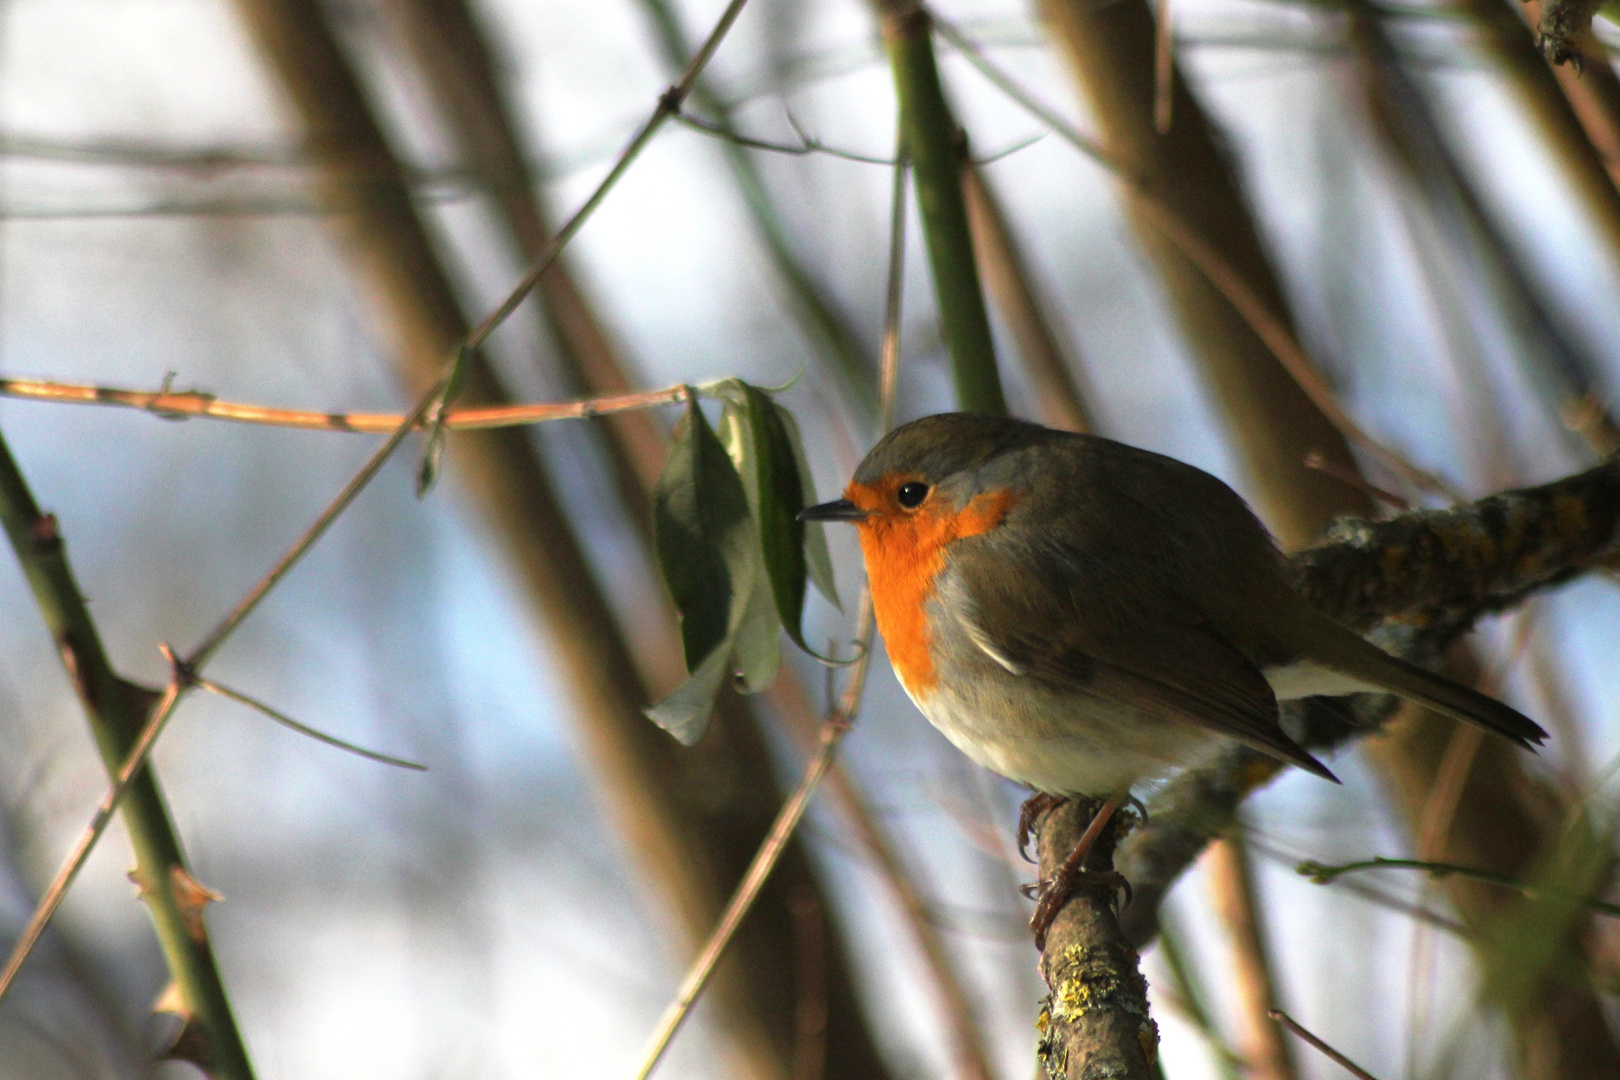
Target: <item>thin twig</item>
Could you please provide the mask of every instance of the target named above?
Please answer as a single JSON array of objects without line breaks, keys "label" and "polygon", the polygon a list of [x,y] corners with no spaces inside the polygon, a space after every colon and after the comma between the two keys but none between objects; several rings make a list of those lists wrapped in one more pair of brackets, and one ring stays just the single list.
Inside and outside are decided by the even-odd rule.
[{"label": "thin twig", "polygon": [[861,645],[842,699],[822,722],[819,746],[794,793],[783,806],[707,943],[691,966],[676,995],[661,1018],[643,1054],[636,1080],[646,1080],[657,1066],[701,992],[784,851],[807,808],[811,796],[833,764],[838,747],[853,725],[871,657],[872,613],[869,593],[864,593],[860,609],[855,640]]},{"label": "thin twig", "polygon": [[[835,762],[836,750],[854,722],[865,686],[872,650],[874,616],[869,588],[863,588],[854,638],[856,655],[843,695],[821,723],[818,745],[796,790],[784,805],[700,954],[693,962],[676,995],[664,1013],[645,1050],[636,1080],[647,1080],[664,1055],[783,852],[807,809],[810,797]],[[897,267],[904,257],[904,245],[891,237],[891,256],[883,338],[885,376],[879,403],[879,416],[892,417],[900,322],[901,270]],[[897,185],[893,218],[903,222],[904,132],[897,136]]]},{"label": "thin twig", "polygon": [[986,79],[1066,141],[1113,173],[1132,195],[1141,211],[1229,302],[1335,428],[1412,486],[1442,494],[1457,502],[1462,497],[1446,483],[1375,440],[1348,415],[1283,320],[1233,266],[1184,219],[1152,191],[1143,175],[1098,141],[1082,133],[987,58],[978,47],[947,21],[934,15],[935,27]]},{"label": "thin twig", "polygon": [[360,757],[388,765],[416,771],[427,771],[427,765],[370,750],[307,726],[265,703],[238,691],[206,679],[198,678],[195,683],[198,688],[244,705],[285,726],[309,738]]},{"label": "thin twig", "polygon": [[1620,918],[1620,904],[1601,900],[1594,897],[1531,885],[1505,874],[1438,861],[1376,857],[1368,860],[1336,865],[1326,865],[1313,861],[1300,862],[1295,871],[1318,884],[1330,884],[1340,875],[1371,869],[1401,869],[1425,871],[1437,877],[1456,876],[1514,890],[1529,899],[1557,899],[1581,905],[1599,914]]},{"label": "thin twig", "polygon": [[377,473],[442,390],[442,380],[421,397],[416,406],[307,531],[297,541],[188,657],[179,660],[167,646],[160,646],[170,661],[172,673],[170,682],[91,821],[38,904],[29,925],[15,947],[0,980],[0,999],[10,986],[103,832],[184,693],[196,685],[200,669],[250,612],[293,567]]},{"label": "thin twig", "polygon": [[[793,156],[823,154],[852,162],[893,167],[899,163],[897,158],[876,156],[830,147],[806,133],[793,115],[789,112],[786,118],[798,139],[798,143],[778,142],[745,135],[723,124],[701,118],[683,110],[672,119],[695,131],[743,147]],[[1016,141],[1003,149],[973,160],[974,164],[985,165],[999,161],[1031,146],[1043,138],[1044,134],[1036,134]]]},{"label": "thin twig", "polygon": [[740,14],[747,0],[730,0],[711,32],[687,65],[677,83],[662,94],[652,114],[631,139],[596,189],[560,229],[504,300],[469,334],[464,344],[467,349],[477,349],[521,303],[541,277],[667,120],[677,114],[699,76]]},{"label": "thin twig", "polygon": [[1360,1080],[1378,1080],[1373,1075],[1366,1071],[1301,1025],[1281,1009],[1271,1009],[1270,1016],[1275,1020],[1345,1069]]},{"label": "thin twig", "polygon": [[395,450],[426,415],[443,392],[444,378],[420,398],[413,409],[402,418],[391,435],[376,451],[327,507],[277,562],[186,658],[185,667],[194,673],[198,672],[241,623],[293,568],[380,471]]},{"label": "thin twig", "polygon": [[[399,414],[369,413],[329,413],[275,408],[248,403],[222,401],[203,391],[144,391],[40,380],[0,378],[0,396],[72,404],[124,407],[145,411],[169,420],[201,418],[287,428],[381,435],[396,430],[405,418]],[[560,403],[545,403],[452,409],[443,414],[445,428],[467,430],[509,427],[557,420],[588,418],[685,402],[684,386],[673,386],[656,390]]]},{"label": "thin twig", "polygon": [[51,920],[90,853],[103,834],[118,806],[173,711],[185,686],[181,666],[176,663],[168,686],[146,723],[124,763],[66,861],[38,903],[28,925],[15,944],[0,978],[0,999],[4,998],[31,952]]},{"label": "thin twig", "polygon": [[749,148],[795,156],[806,156],[818,153],[854,162],[888,166],[895,166],[895,160],[829,147],[804,133],[789,114],[789,122],[801,141],[796,144],[770,141],[741,134],[726,126],[702,119],[682,110],[673,116],[676,121],[695,131]]}]

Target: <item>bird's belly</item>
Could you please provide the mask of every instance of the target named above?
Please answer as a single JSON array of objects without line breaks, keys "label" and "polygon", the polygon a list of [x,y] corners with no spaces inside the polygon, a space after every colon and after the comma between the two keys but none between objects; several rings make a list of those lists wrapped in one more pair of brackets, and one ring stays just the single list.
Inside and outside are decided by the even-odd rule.
[{"label": "bird's belly", "polygon": [[1169,721],[1092,696],[1058,692],[1016,676],[987,671],[966,692],[939,686],[911,697],[930,722],[974,761],[998,774],[1043,792],[1101,797],[1126,790],[1140,780],[1160,778],[1178,768],[1209,758],[1224,741],[1212,732],[1177,721]]}]

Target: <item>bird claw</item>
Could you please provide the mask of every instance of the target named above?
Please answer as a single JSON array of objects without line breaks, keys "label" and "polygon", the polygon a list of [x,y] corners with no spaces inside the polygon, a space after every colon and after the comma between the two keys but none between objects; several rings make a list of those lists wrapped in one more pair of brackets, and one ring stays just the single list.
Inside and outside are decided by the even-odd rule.
[{"label": "bird claw", "polygon": [[1038,900],[1030,925],[1038,951],[1045,952],[1047,935],[1053,921],[1079,888],[1108,886],[1117,903],[1117,893],[1122,891],[1125,895],[1124,906],[1128,906],[1133,896],[1132,887],[1126,878],[1116,870],[1086,871],[1061,868],[1053,878],[1022,887],[1020,891],[1025,895]]},{"label": "bird claw", "polygon": [[1016,836],[1018,851],[1027,862],[1034,863],[1038,860],[1030,856],[1028,849],[1030,841],[1036,837],[1041,819],[1052,810],[1068,801],[1068,797],[1041,792],[1037,792],[1024,802],[1021,807]]}]

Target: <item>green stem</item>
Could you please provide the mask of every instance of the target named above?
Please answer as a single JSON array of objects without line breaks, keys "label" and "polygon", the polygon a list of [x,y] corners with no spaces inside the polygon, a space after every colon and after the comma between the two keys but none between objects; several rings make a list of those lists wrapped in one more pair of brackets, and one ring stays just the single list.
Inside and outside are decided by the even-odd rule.
[{"label": "green stem", "polygon": [[879,0],[882,28],[894,76],[908,155],[912,161],[920,214],[933,273],[941,334],[951,358],[961,407],[970,412],[1006,415],[1007,409],[997,370],[994,346],[977,268],[962,187],[961,135],[942,90],[934,53],[931,20],[925,11],[904,0]]},{"label": "green stem", "polygon": [[[0,437],[0,517],[43,616],[84,705],[97,747],[110,774],[116,777],[142,729],[153,700],[151,693],[120,678],[113,670],[68,563],[55,518],[40,511],[4,439]],[[191,881],[180,844],[154,773],[146,766],[133,780],[120,809],[136,856],[136,881],[152,918],[163,954],[202,1046],[188,1042],[187,1050],[206,1058],[206,1072],[217,1080],[251,1080],[253,1072],[194,899],[183,899],[178,891]]]},{"label": "green stem", "polygon": [[1377,857],[1373,859],[1331,866],[1311,861],[1302,862],[1296,868],[1297,872],[1318,884],[1328,884],[1343,874],[1369,869],[1404,869],[1426,871],[1437,877],[1457,876],[1517,891],[1528,899],[1555,898],[1584,906],[1599,914],[1620,918],[1620,905],[1583,895],[1532,885],[1507,875],[1481,869],[1440,862]]}]

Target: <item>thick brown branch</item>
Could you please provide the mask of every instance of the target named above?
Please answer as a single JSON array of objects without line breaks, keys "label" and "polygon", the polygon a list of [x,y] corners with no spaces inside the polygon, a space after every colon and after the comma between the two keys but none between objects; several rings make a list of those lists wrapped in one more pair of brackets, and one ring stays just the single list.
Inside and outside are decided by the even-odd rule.
[{"label": "thick brown branch", "polygon": [[1530,594],[1561,583],[1616,556],[1620,543],[1620,459],[1618,455],[1587,471],[1542,486],[1505,492],[1453,509],[1407,513],[1384,522],[1338,521],[1322,543],[1293,558],[1298,585],[1318,608],[1362,630],[1393,620],[1411,626],[1426,647],[1437,647],[1467,629],[1482,616],[1515,606]]},{"label": "thick brown branch", "polygon": [[[1148,1011],[1145,978],[1140,974],[1138,953],[1125,936],[1115,910],[1117,891],[1101,874],[1097,883],[1081,884],[1050,926],[1039,968],[1049,988],[1037,1022],[1039,1037],[1037,1055],[1049,1080],[1148,1080],[1156,1075],[1158,1030]],[[1050,878],[1072,850],[1101,805],[1101,800],[1074,799],[1049,812],[1041,824],[1038,849],[1042,881]],[[1082,867],[1087,873],[1111,870],[1121,815],[1116,814],[1093,846]]]}]

